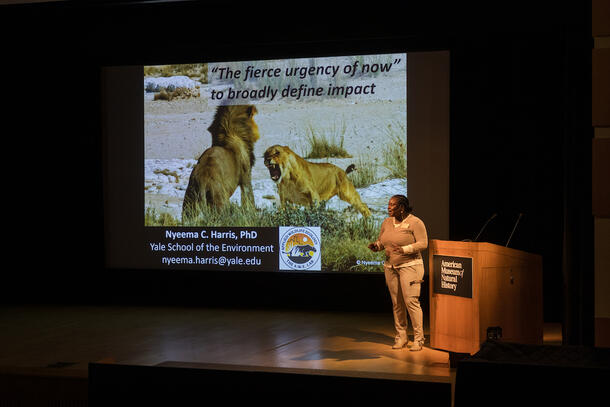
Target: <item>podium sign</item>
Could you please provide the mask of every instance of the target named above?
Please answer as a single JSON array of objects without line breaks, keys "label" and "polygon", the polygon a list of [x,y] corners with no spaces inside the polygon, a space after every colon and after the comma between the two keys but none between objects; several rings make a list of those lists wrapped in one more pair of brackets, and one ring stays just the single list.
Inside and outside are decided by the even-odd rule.
[{"label": "podium sign", "polygon": [[433,262],[434,274],[433,289],[435,294],[441,294],[452,295],[467,298],[472,298],[472,258],[440,255],[433,255]]}]

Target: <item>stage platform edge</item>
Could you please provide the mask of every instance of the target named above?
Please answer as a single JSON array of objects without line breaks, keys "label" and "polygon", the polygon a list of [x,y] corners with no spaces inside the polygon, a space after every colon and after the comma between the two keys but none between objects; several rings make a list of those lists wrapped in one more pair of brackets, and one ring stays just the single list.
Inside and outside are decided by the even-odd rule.
[{"label": "stage platform edge", "polygon": [[321,369],[255,366],[168,361],[152,366],[146,366],[106,363],[89,363],[89,406],[115,405],[125,403],[150,403],[155,404],[214,401],[226,405],[234,405],[257,401],[264,402],[266,406],[306,405],[335,403],[361,405],[384,402],[420,402],[438,406],[451,406],[452,385],[450,380],[432,376],[375,372],[325,370]]}]

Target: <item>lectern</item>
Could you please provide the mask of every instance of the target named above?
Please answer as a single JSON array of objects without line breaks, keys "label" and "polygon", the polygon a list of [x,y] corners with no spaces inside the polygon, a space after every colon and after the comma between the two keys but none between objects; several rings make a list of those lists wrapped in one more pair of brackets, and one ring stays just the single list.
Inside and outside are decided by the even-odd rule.
[{"label": "lectern", "polygon": [[502,341],[527,344],[543,344],[542,261],[541,256],[490,243],[429,240],[430,304],[430,347],[451,352],[473,354],[479,351],[481,344],[488,339],[488,332],[501,332]]}]

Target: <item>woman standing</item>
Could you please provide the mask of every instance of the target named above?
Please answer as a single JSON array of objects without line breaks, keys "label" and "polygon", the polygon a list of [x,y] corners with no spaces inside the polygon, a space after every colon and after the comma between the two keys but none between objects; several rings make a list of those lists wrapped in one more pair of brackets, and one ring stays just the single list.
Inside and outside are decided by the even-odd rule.
[{"label": "woman standing", "polygon": [[406,196],[402,195],[395,195],[390,198],[388,205],[388,217],[382,223],[378,240],[369,244],[368,248],[373,251],[385,250],[386,258],[384,265],[385,278],[392,301],[395,327],[397,334],[392,349],[400,349],[408,343],[407,334],[407,310],[412,323],[414,334],[414,342],[409,348],[412,352],[421,350],[424,342],[423,319],[423,313],[419,300],[421,286],[424,274],[424,267],[421,252],[427,248],[428,242],[426,229],[422,220],[412,214],[412,209]]}]

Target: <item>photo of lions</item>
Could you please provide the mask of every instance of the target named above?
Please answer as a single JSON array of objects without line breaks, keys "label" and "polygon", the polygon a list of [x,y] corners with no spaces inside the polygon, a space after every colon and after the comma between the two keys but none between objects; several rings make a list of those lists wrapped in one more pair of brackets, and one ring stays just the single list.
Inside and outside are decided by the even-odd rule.
[{"label": "photo of lions", "polygon": [[329,199],[336,195],[342,200],[352,204],[364,217],[369,217],[371,213],[368,207],[361,200],[360,196],[347,176],[354,168],[353,164],[345,171],[330,163],[313,163],[307,161],[286,146],[275,145],[268,148],[264,154],[264,164],[269,169],[270,177],[277,185],[281,205],[290,202],[310,206]]},{"label": "photo of lions", "polygon": [[195,218],[205,206],[214,208],[225,206],[239,185],[241,189],[241,204],[254,206],[254,199],[251,182],[251,171],[255,162],[254,149],[254,144],[260,137],[258,127],[254,119],[257,109],[251,105],[217,106],[213,122],[208,128],[213,143],[199,158],[191,173],[184,197],[182,213],[182,219]]},{"label": "photo of lions", "polygon": [[[407,141],[406,54],[371,55],[209,63],[144,67],[144,226],[267,228],[285,226],[320,227],[322,246],[319,253],[322,271],[379,272],[380,258],[365,246],[377,238],[380,223],[387,215],[388,196],[407,193]],[[343,67],[379,67],[392,65],[392,69],[373,69],[346,74]],[[348,94],[347,89],[374,88],[375,95]],[[190,90],[177,97],[164,97],[164,92],[169,93],[182,88]],[[227,100],[227,94],[249,95],[249,100]],[[239,79],[219,77],[221,73],[243,73]],[[291,254],[302,260],[310,251],[302,250]],[[262,72],[279,73],[277,78],[263,77]],[[336,89],[346,89],[346,93],[327,93]],[[244,72],[260,73],[244,79]],[[258,92],[266,89],[278,92]]]}]

